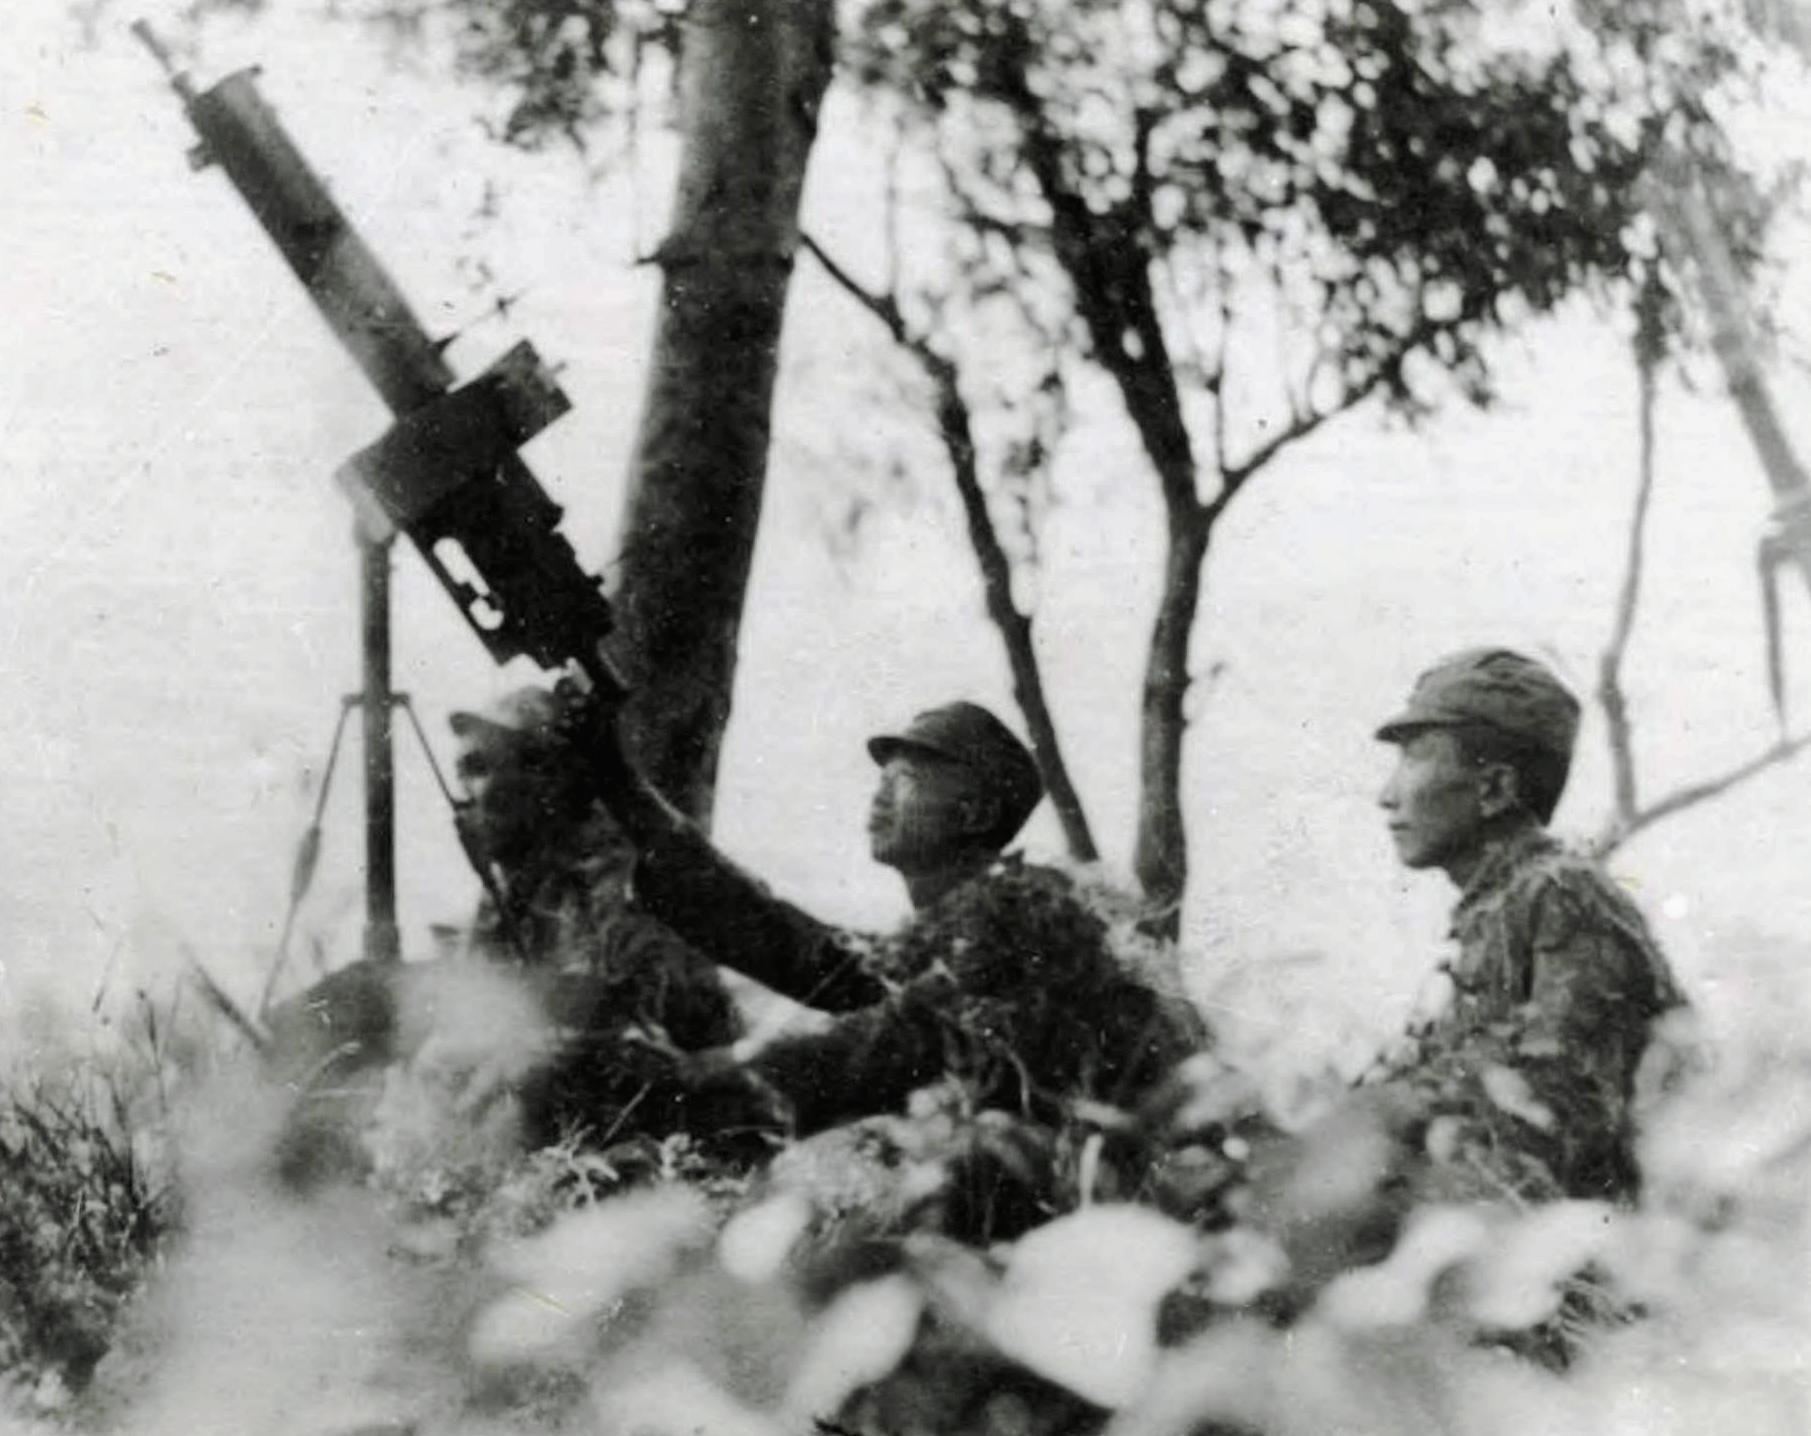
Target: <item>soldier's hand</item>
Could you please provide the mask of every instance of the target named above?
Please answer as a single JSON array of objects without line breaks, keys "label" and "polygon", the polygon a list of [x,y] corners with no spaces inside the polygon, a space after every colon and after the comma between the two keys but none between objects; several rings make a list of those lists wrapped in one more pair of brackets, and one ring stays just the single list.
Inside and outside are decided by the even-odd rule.
[{"label": "soldier's hand", "polygon": [[683,1074],[688,1084],[695,1086],[709,1086],[731,1079],[742,1079],[746,1070],[729,1045],[694,1051],[686,1054]]},{"label": "soldier's hand", "polygon": [[676,1074],[686,1085],[695,1087],[713,1085],[731,1077],[740,1076],[744,1069],[731,1046],[692,1050],[679,1048],[658,1024],[643,1022],[625,1029],[622,1039],[644,1049],[658,1054],[672,1064]]},{"label": "soldier's hand", "polygon": [[611,794],[633,780],[633,770],[622,741],[616,707],[601,701],[565,679],[554,689],[559,711],[558,726],[563,739],[574,752],[582,754],[596,775],[608,801]]}]

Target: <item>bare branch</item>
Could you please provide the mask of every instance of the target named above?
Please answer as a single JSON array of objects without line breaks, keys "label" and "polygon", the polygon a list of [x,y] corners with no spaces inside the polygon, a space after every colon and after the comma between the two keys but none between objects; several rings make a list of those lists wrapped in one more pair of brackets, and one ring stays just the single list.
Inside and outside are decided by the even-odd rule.
[{"label": "bare branch", "polygon": [[1615,821],[1628,822],[1638,814],[1639,804],[1632,719],[1620,676],[1638,612],[1644,566],[1646,530],[1655,481],[1655,410],[1657,381],[1663,337],[1659,307],[1663,296],[1656,284],[1645,285],[1639,299],[1635,350],[1640,382],[1638,484],[1629,530],[1624,570],[1611,636],[1599,663],[1598,699],[1606,718],[1607,739],[1613,771]]},{"label": "bare branch", "polygon": [[1233,321],[1232,280],[1224,248],[1218,248],[1215,253],[1214,264],[1216,275],[1216,300],[1219,316],[1219,331],[1216,342],[1211,389],[1215,401],[1214,420],[1214,441],[1216,469],[1223,482],[1230,463],[1225,376]]},{"label": "bare branch", "polygon": [[886,156],[885,219],[883,230],[885,241],[886,293],[897,293],[902,248],[900,231],[902,208],[902,171],[905,153],[905,139],[901,128],[896,127]]},{"label": "bare branch", "polygon": [[1601,858],[1615,851],[1638,833],[1689,808],[1720,797],[1757,776],[1794,758],[1811,746],[1811,732],[1780,742],[1754,758],[1740,764],[1717,777],[1681,787],[1626,819],[1613,819],[1589,846],[1592,855]]},{"label": "bare branch", "polygon": [[801,244],[847,293],[879,320],[898,344],[914,358],[932,385],[938,429],[950,462],[982,580],[988,615],[1002,635],[1013,680],[1014,696],[1024,716],[1033,751],[1072,855],[1084,863],[1098,860],[1099,851],[1061,751],[1032,640],[1032,621],[1013,601],[1011,561],[1000,542],[980,480],[970,411],[961,393],[956,365],[924,337],[910,331],[894,297],[867,291],[808,234],[801,234]]},{"label": "bare branch", "polygon": [[924,342],[909,333],[901,310],[891,295],[870,291],[828,254],[809,233],[800,233],[800,243],[838,285],[882,323],[896,342],[917,354]]},{"label": "bare branch", "polygon": [[1283,449],[1307,436],[1327,422],[1354,407],[1384,383],[1387,365],[1382,367],[1359,385],[1345,393],[1338,404],[1324,411],[1311,409],[1297,414],[1236,465],[1227,465],[1222,468],[1223,488],[1210,506],[1216,510],[1223,509],[1243,486],[1275,458]]},{"label": "bare branch", "polygon": [[1216,512],[1225,508],[1240,489],[1284,449],[1311,434],[1326,423],[1356,407],[1378,389],[1399,376],[1409,356],[1430,343],[1445,326],[1423,319],[1416,323],[1362,381],[1345,389],[1336,403],[1323,410],[1311,408],[1297,414],[1237,464],[1223,468],[1223,489],[1210,506]]}]

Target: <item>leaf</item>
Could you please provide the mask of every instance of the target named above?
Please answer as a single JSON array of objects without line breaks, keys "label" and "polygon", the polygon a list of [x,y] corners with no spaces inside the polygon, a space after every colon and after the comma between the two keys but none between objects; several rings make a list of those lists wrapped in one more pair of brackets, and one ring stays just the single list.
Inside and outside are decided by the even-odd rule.
[{"label": "leaf", "polygon": [[1605,1249],[1613,1235],[1614,1211],[1602,1202],[1568,1201],[1544,1206],[1497,1232],[1491,1244],[1467,1265],[1466,1308],[1485,1327],[1517,1329],[1533,1326],[1553,1315],[1560,1305],[1565,1284]]},{"label": "leaf", "polygon": [[718,1242],[718,1259],[725,1271],[744,1282],[756,1283],[772,1279],[779,1271],[810,1224],[813,1216],[811,1202],[800,1192],[783,1192],[737,1213],[724,1227]]},{"label": "leaf", "polygon": [[1512,1068],[1499,1064],[1488,1064],[1482,1068],[1479,1075],[1481,1084],[1492,1103],[1501,1110],[1543,1131],[1552,1131],[1557,1120],[1552,1111],[1537,1099],[1526,1079]]},{"label": "leaf", "polygon": [[1000,1351],[1097,1405],[1111,1409],[1128,1404],[1145,1388],[1157,1361],[1157,1316],[1160,1300],[1185,1279],[1196,1263],[1196,1239],[1187,1228],[1138,1206],[1115,1205],[1089,1208],[1036,1229],[1015,1245],[1001,1290],[987,1318],[986,1332]]},{"label": "leaf", "polygon": [[547,1357],[629,1293],[657,1282],[670,1273],[684,1252],[701,1244],[710,1231],[710,1213],[704,1198],[690,1189],[674,1187],[634,1193],[567,1216],[537,1237],[500,1246],[491,1257],[492,1268],[511,1282],[514,1288],[479,1314],[467,1344],[471,1358],[482,1365],[504,1365]]},{"label": "leaf", "polygon": [[1492,1224],[1479,1210],[1466,1207],[1422,1207],[1412,1215],[1400,1240],[1383,1264],[1342,1274],[1325,1288],[1315,1311],[1333,1324],[1350,1329],[1408,1325],[1419,1320],[1428,1310],[1432,1288],[1440,1275],[1485,1248],[1492,1236]]},{"label": "leaf", "polygon": [[594,1396],[601,1431],[648,1436],[762,1436],[788,1436],[787,1429],[771,1417],[750,1408],[720,1386],[698,1366],[682,1358],[672,1358],[625,1379],[619,1374],[598,1382]]},{"label": "leaf", "polygon": [[784,1404],[789,1426],[801,1427],[815,1417],[831,1417],[852,1393],[891,1374],[912,1347],[925,1306],[924,1294],[910,1277],[896,1275],[854,1285],[840,1293],[814,1324],[808,1344],[792,1374]]}]

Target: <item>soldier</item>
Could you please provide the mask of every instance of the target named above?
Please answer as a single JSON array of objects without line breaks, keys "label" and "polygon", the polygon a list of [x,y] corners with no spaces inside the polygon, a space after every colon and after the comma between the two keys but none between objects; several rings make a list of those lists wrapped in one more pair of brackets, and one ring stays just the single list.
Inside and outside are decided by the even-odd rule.
[{"label": "soldier", "polygon": [[794,1000],[838,1015],[823,1031],[779,1038],[748,1060],[742,1069],[775,1093],[801,1135],[864,1116],[900,1111],[911,1093],[949,1076],[961,1077],[982,1104],[1047,1118],[1064,1098],[1130,1101],[1190,1050],[1197,1035],[1152,989],[1123,969],[1108,945],[1105,925],[1077,899],[1067,877],[1002,853],[1043,796],[1033,757],[997,717],[978,705],[960,701],[921,713],[901,732],[876,736],[868,748],[881,771],[868,825],[871,854],[903,878],[915,915],[901,931],[882,939],[863,938],[827,925],[776,897],[722,856],[629,766],[612,734],[604,740],[600,779],[607,803],[642,850],[634,887],[641,904],[706,954]]},{"label": "soldier", "polygon": [[[274,1076],[301,1094],[278,1156],[284,1174],[300,1184],[362,1164],[355,1131],[369,1113],[377,1072],[394,1062],[413,1062],[434,1069],[459,1086],[462,1109],[474,1116],[506,1092],[519,1100],[524,1140],[542,1146],[581,1126],[595,1138],[691,1132],[709,1136],[726,1154],[739,1157],[766,1142],[724,1129],[741,1121],[698,1099],[641,1037],[654,1032],[660,1044],[682,1050],[718,1048],[740,1035],[739,1015],[717,969],[658,922],[628,905],[626,890],[635,852],[597,802],[586,771],[563,732],[553,694],[532,687],[512,693],[484,712],[456,712],[449,721],[461,744],[456,767],[469,796],[457,815],[461,838],[488,887],[464,950],[419,963],[354,962],[271,1012],[265,1062]],[[492,1003],[477,1024],[457,1019],[475,999],[459,1000],[463,975],[474,967],[512,973],[507,998],[523,1009],[507,1015]]]},{"label": "soldier", "polygon": [[449,723],[462,744],[455,766],[469,796],[458,817],[462,839],[475,862],[491,873],[474,928],[474,942],[487,958],[517,965],[559,1034],[551,1063],[522,1082],[531,1139],[546,1140],[575,1118],[613,1127],[612,1109],[636,1103],[633,1130],[664,1131],[693,1126],[682,1095],[641,1045],[623,1038],[648,1033],[684,1052],[732,1043],[741,1031],[737,1010],[715,966],[662,925],[629,905],[627,890],[635,852],[611,817],[599,807],[585,767],[560,723],[561,706],[549,691],[533,686],[511,693],[484,712],[454,712]]},{"label": "soldier", "polygon": [[1398,854],[1409,869],[1441,869],[1461,892],[1451,923],[1456,952],[1442,967],[1451,990],[1445,1009],[1411,1032],[1404,1051],[1385,1062],[1378,1076],[1419,1094],[1428,1112],[1450,1114],[1448,1154],[1497,1166],[1495,1175],[1528,1195],[1628,1199],[1636,1188],[1630,1109],[1654,1020],[1685,1001],[1642,916],[1624,892],[1594,863],[1565,849],[1545,831],[1567,780],[1580,711],[1575,697],[1541,663],[1505,649],[1476,649],[1448,657],[1421,675],[1404,710],[1379,729],[1376,737],[1399,748],[1397,764],[1379,798]]}]

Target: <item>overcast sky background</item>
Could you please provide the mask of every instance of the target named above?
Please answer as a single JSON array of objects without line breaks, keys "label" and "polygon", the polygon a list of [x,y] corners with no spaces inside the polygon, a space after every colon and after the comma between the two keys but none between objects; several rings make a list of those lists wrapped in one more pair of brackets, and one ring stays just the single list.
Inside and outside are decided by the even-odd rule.
[{"label": "overcast sky background", "polygon": [[[356,563],[332,469],[382,431],[384,414],[223,177],[186,168],[187,121],[120,14],[86,46],[53,0],[14,0],[0,57],[0,168],[9,192],[0,230],[0,564],[0,999],[28,1010],[47,992],[70,1011],[160,979],[191,950],[249,998],[268,960],[341,695],[357,686]],[[1428,660],[1455,647],[1500,641],[1537,650],[1586,688],[1609,627],[1635,471],[1635,378],[1624,340],[1582,309],[1531,331],[1503,353],[1503,404],[1487,415],[1456,407],[1414,434],[1367,408],[1329,427],[1252,486],[1223,524],[1203,603],[1195,669],[1219,674],[1197,692],[1186,785],[1195,878],[1188,917],[1191,980],[1204,991],[1243,971],[1235,1002],[1285,1013],[1295,1041],[1323,1044],[1389,1027],[1435,955],[1449,896],[1440,878],[1399,873],[1374,806],[1391,755],[1369,735]],[[818,274],[802,265],[791,314],[770,484],[717,812],[720,841],[786,893],[830,918],[885,925],[904,913],[903,894],[865,855],[866,734],[961,693],[1011,712],[1005,667],[940,470],[868,517],[851,548],[831,541],[852,483],[828,458],[879,444],[860,394],[879,336]],[[451,352],[466,375],[524,336],[559,365],[577,408],[528,451],[587,564],[606,568],[649,341],[654,277],[630,262],[659,238],[662,144],[650,138],[634,181],[595,187],[572,155],[510,156],[483,141],[471,117],[479,98],[427,75],[398,74],[360,32],[296,12],[279,22],[211,31],[198,80],[261,62],[265,96],[436,333],[477,320],[496,293],[524,294],[507,322],[478,322]],[[1754,550],[1768,511],[1765,482],[1725,399],[1666,387],[1647,602],[1628,671],[1650,791],[1720,770],[1771,740]],[[1161,521],[1144,467],[1104,393],[1060,455],[1040,593],[1039,642],[1070,761],[1113,865],[1128,861],[1134,808],[1137,693]],[[1637,839],[1614,864],[1655,917],[1693,989],[1713,1004],[1757,934],[1811,945],[1811,762]],[[495,670],[410,552],[397,555],[396,671],[446,760],[445,715],[535,676]],[[424,763],[400,733],[402,919],[407,950],[425,952],[429,923],[464,918],[475,897]],[[356,956],[360,923],[357,752],[348,748],[328,821],[326,857],[301,925],[335,962]],[[806,223],[836,253],[872,257],[875,171],[833,112],[813,164]],[[1601,729],[1593,712],[1560,826],[1589,832],[1609,808]],[[1811,628],[1803,592],[1788,591],[1795,710],[1811,719]],[[499,220],[475,220],[489,178],[504,198]],[[1804,405],[1803,374],[1778,378],[1787,408]],[[1047,812],[1029,834],[1034,851],[1056,845]],[[479,257],[498,280],[473,288]]]}]

